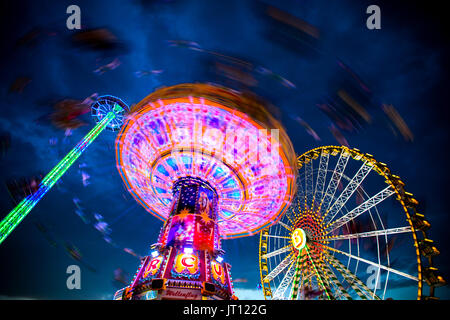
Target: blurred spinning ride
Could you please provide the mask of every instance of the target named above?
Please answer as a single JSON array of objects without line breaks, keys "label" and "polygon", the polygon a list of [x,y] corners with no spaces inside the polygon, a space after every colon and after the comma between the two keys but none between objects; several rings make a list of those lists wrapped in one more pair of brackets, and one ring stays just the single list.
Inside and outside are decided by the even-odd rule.
[{"label": "blurred spinning ride", "polygon": [[221,239],[242,237],[255,234],[279,219],[290,204],[295,193],[296,161],[292,145],[283,128],[266,110],[263,104],[256,98],[224,88],[205,84],[183,84],[158,90],[148,96],[132,108],[116,140],[117,166],[128,190],[146,210],[164,222],[157,243],[151,246],[151,254],[144,258],[131,284],[116,293],[115,299],[234,299],[230,269],[230,265],[224,261],[224,252],[221,248]]},{"label": "blurred spinning ride", "polygon": [[123,116],[128,110],[128,106],[120,99],[109,95],[99,97],[92,107],[92,116],[96,119],[97,123],[70,152],[41,180],[38,186],[33,189],[0,223],[0,244],[4,241],[44,196],[57,182],[72,165],[83,153],[88,147],[98,136],[102,132],[107,128],[113,131],[117,131],[123,123]]},{"label": "blurred spinning ride", "polygon": [[[431,259],[440,253],[431,239],[427,238],[426,231],[431,226],[417,210],[418,203],[411,193],[405,192],[403,180],[390,172],[386,164],[376,161],[371,154],[363,154],[358,150],[340,146],[326,146],[311,150],[298,157],[299,172],[297,181],[298,191],[292,205],[277,223],[263,230],[260,235],[260,269],[263,292],[266,299],[387,299],[391,298],[410,299],[435,298],[434,288],[445,284],[444,280],[437,272]],[[428,296],[423,290],[428,285]]]}]

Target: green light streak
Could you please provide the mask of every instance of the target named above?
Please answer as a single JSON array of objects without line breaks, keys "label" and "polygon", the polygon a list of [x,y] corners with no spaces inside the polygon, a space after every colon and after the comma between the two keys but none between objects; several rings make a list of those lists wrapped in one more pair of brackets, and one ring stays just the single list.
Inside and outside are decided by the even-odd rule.
[{"label": "green light streak", "polygon": [[319,273],[312,258],[311,257],[309,251],[308,246],[305,246],[306,252],[311,262],[315,272],[318,280],[319,280],[320,284],[324,290],[329,301],[331,298],[328,292],[328,290],[325,286]]},{"label": "green light streak", "polygon": [[83,152],[98,136],[116,116],[115,112],[119,112],[123,110],[117,103],[112,112],[107,113],[105,117],[92,129],[89,132],[42,180],[37,191],[24,199],[4,218],[0,224],[0,244],[5,240],[14,229],[25,217],[38,202],[45,195],[80,156]]},{"label": "green light streak", "polygon": [[300,277],[301,272],[300,265],[303,265],[305,261],[304,260],[306,259],[303,259],[304,255],[301,255],[301,253],[299,253],[296,260],[295,272],[293,282],[294,283],[291,294],[291,298],[292,300],[296,300],[298,295],[298,292]]}]

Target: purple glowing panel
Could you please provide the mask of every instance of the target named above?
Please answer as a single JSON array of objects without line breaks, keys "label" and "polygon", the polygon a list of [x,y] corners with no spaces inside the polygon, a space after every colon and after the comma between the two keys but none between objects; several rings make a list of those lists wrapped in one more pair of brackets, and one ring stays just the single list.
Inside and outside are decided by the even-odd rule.
[{"label": "purple glowing panel", "polygon": [[152,214],[163,220],[168,218],[172,196],[172,186],[179,178],[189,176],[197,177],[208,182],[218,193],[218,223],[221,236],[230,238],[254,234],[277,219],[290,203],[292,196],[292,170],[279,146],[277,130],[266,130],[245,114],[222,105],[202,98],[189,97],[160,100],[146,105],[128,117],[116,142],[118,168],[128,189],[139,202]]}]

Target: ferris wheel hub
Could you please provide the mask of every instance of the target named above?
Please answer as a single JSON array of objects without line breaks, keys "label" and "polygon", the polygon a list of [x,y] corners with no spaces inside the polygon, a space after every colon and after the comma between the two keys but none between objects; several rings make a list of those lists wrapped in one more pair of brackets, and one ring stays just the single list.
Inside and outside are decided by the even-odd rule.
[{"label": "ferris wheel hub", "polygon": [[291,236],[291,239],[293,247],[297,250],[300,251],[306,246],[307,238],[305,231],[301,228],[296,228],[293,232]]}]

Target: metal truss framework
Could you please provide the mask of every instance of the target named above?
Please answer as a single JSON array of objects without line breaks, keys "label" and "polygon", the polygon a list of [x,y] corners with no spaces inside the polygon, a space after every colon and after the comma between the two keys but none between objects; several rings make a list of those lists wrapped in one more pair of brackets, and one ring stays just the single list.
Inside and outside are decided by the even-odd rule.
[{"label": "metal truss framework", "polygon": [[287,267],[292,263],[292,258],[291,254],[289,254],[283,259],[281,263],[276,266],[264,279],[265,283],[266,282],[270,281],[283,271]]},{"label": "metal truss framework", "polygon": [[[302,181],[299,175],[297,200],[285,214],[288,219],[283,222],[278,222],[283,228],[274,229],[281,233],[271,234],[272,226],[263,230],[260,239],[260,260],[261,278],[271,280],[263,283],[263,291],[266,298],[284,299],[287,289],[291,287],[290,299],[296,299],[307,283],[316,285],[327,293],[321,296],[333,299],[350,299],[354,298],[338,279],[336,272],[348,283],[356,296],[362,299],[381,299],[375,294],[376,290],[371,290],[336,257],[340,255],[352,259],[358,263],[368,264],[392,273],[417,282],[417,299],[426,299],[434,296],[434,288],[445,284],[445,280],[437,274],[437,268],[433,266],[432,256],[439,254],[438,250],[429,244],[433,242],[427,238],[426,232],[430,225],[416,209],[418,204],[411,193],[405,191],[404,184],[399,177],[391,173],[386,164],[376,161],[372,155],[342,146],[326,146],[313,149],[298,157],[299,171],[304,166],[304,180]],[[387,265],[380,264],[380,256],[377,263],[360,256],[358,240],[362,238],[373,237],[377,239],[378,257],[379,253],[378,238],[409,232],[413,238],[418,273],[414,275],[390,267],[388,258]],[[287,247],[278,248],[270,245],[270,239],[288,239],[299,222],[299,216],[315,214],[312,219],[323,226],[323,230],[316,236],[309,238],[309,253],[303,255],[304,259],[291,259],[289,263],[284,260],[275,265],[275,269],[268,270],[268,261],[279,254],[290,251]],[[367,212],[372,216],[371,210],[375,208],[375,214],[379,214],[377,208],[379,204],[394,195],[404,212],[408,225],[386,229],[381,222],[381,229],[365,232],[338,232],[359,216]],[[372,171],[383,177],[387,186],[373,196],[369,196],[362,187],[362,183]],[[357,251],[346,252],[336,249],[331,245],[338,240],[356,240]],[[347,210],[345,205],[355,192],[361,192],[368,198],[351,210]],[[350,179],[344,174],[350,158],[363,163]],[[340,194],[336,193],[343,177],[349,181]],[[334,170],[329,170],[329,159],[338,156]],[[422,292],[425,281],[429,288],[429,295],[425,296]],[[327,185],[327,171],[333,171]],[[319,163],[314,172],[313,168],[316,158]],[[273,287],[276,294],[272,294],[271,283]],[[272,282],[281,277],[281,282]]]},{"label": "metal truss framework", "polygon": [[369,237],[373,237],[391,235],[402,233],[412,232],[412,230],[410,226],[406,226],[408,227],[402,227],[380,230],[372,231],[360,233],[349,234],[341,235],[337,236],[325,237],[318,239],[312,239],[315,241],[323,241],[324,239],[329,241],[344,240],[363,238]]},{"label": "metal truss framework", "polygon": [[[290,267],[284,276],[282,280],[276,290],[273,296],[273,299],[276,300],[283,299],[285,293],[290,284],[293,280],[294,277],[297,270],[297,261],[302,258],[300,258],[299,254],[296,259],[291,261]],[[304,260],[307,258],[305,257],[302,259]]]},{"label": "metal truss framework", "polygon": [[331,223],[328,227],[329,229],[327,233],[331,232],[339,228],[347,223],[365,212],[383,201],[388,198],[396,192],[389,186],[384,189],[355,208],[340,218]]},{"label": "metal truss framework", "polygon": [[345,169],[349,159],[350,155],[347,153],[341,153],[338,161],[334,170],[330,181],[328,185],[324,196],[320,203],[319,207],[321,211],[326,213],[328,210],[332,200],[340,182],[343,173]]},{"label": "metal truss framework", "polygon": [[345,188],[325,215],[325,218],[331,216],[327,222],[330,223],[342,208],[348,200],[359,187],[363,181],[367,176],[372,169],[372,164],[365,162],[360,168],[356,174]]},{"label": "metal truss framework", "polygon": [[320,204],[321,203],[317,204],[318,201],[315,199],[319,199],[321,200],[323,197],[324,190],[327,172],[328,166],[329,157],[329,153],[325,151],[323,151],[320,156],[319,169],[317,174],[316,183],[315,189],[313,197],[313,204],[312,209],[315,210]]}]

